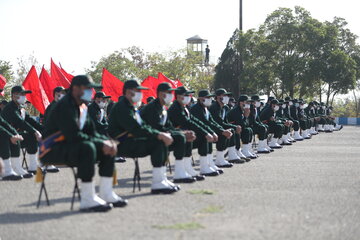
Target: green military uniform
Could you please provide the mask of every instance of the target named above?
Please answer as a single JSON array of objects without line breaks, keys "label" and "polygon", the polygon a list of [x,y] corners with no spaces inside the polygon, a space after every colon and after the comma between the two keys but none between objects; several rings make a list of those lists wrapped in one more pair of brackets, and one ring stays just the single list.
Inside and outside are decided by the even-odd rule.
[{"label": "green military uniform", "polygon": [[284,125],[279,121],[271,120],[272,117],[275,118],[275,111],[271,108],[270,104],[269,106],[264,108],[260,115],[260,117],[261,121],[269,126],[269,133],[273,133],[274,134],[274,138],[278,139],[282,137],[284,129]]},{"label": "green military uniform", "polygon": [[109,120],[109,125],[108,134],[114,139],[120,140],[120,144],[118,146],[118,151],[121,156],[134,158],[137,157],[144,157],[151,154],[151,160],[153,167],[163,167],[167,158],[167,148],[162,141],[158,140],[157,135],[161,132],[144,123],[137,109],[125,97],[121,97],[119,102],[115,103],[112,108]]},{"label": "green military uniform", "polygon": [[93,102],[88,106],[89,115],[90,117],[93,121],[97,132],[103,135],[107,135],[108,127],[108,123],[106,113],[104,109],[100,109],[100,108],[97,103]]},{"label": "green military uniform", "polygon": [[[36,138],[34,134],[37,131],[42,132],[43,126],[32,118],[30,116],[25,110],[25,109],[18,105],[14,101],[10,101],[3,110],[1,114],[4,119],[23,136],[24,140],[21,143],[21,147],[26,148],[28,154],[36,154],[38,149],[38,143]],[[16,145],[10,146],[14,149],[11,152],[11,157],[20,157],[20,142]]]},{"label": "green military uniform", "polygon": [[44,125],[45,125],[47,120],[49,116],[49,114],[54,108],[57,102],[55,100],[51,102],[46,109],[44,114],[43,121]]},{"label": "green military uniform", "polygon": [[12,151],[16,150],[16,146],[10,142],[10,138],[18,134],[18,133],[15,128],[14,128],[6,121],[0,116],[0,143],[1,141],[0,148],[0,156],[3,160],[5,159],[9,159],[11,155],[15,155],[13,154],[15,153],[11,154],[13,152]]},{"label": "green military uniform", "polygon": [[[214,132],[219,136],[221,136],[223,131],[224,131],[223,127],[216,122],[213,118],[209,110],[201,105],[199,101],[196,104],[191,107],[190,112],[195,118],[199,120],[207,126],[211,128],[213,132]],[[212,143],[208,143],[205,138],[201,138],[196,141],[196,144],[198,148],[199,154],[201,156],[205,156],[208,154],[212,154]]]},{"label": "green military uniform", "polygon": [[114,158],[103,154],[102,148],[103,146],[103,141],[109,139],[96,131],[95,126],[88,113],[88,109],[84,104],[79,107],[70,93],[69,93],[59,101],[49,113],[46,123],[43,138],[44,139],[58,133],[64,137],[63,141],[55,143],[47,153],[41,153],[41,159],[43,163],[50,164],[65,164],[71,166],[76,166],[78,169],[78,177],[84,182],[91,182],[95,172],[94,163],[99,162],[99,175],[105,177],[112,177],[114,170]]},{"label": "green military uniform", "polygon": [[169,147],[169,151],[174,151],[174,155],[177,160],[181,160],[185,154],[185,150],[186,142],[185,135],[180,131],[174,128],[169,119],[166,108],[160,104],[160,100],[157,98],[146,105],[141,109],[140,113],[143,120],[153,128],[161,132],[169,132],[174,140],[172,144]]},{"label": "green military uniform", "polygon": [[[232,124],[239,125],[242,127],[241,138],[242,143],[245,144],[251,143],[253,135],[253,132],[250,126],[249,119],[248,117],[245,117],[243,111],[239,105],[238,105],[231,109],[227,115],[228,121]],[[236,141],[236,148],[240,150],[240,141]]]},{"label": "green military uniform", "polygon": [[278,111],[276,111],[276,119],[277,121],[282,123],[283,125],[283,135],[287,135],[290,131],[290,126],[288,126],[284,125],[285,122],[289,120],[286,115],[286,105],[284,109],[282,106],[284,104],[285,104],[284,100],[279,100],[279,102],[280,106]]},{"label": "green military uniform", "polygon": [[222,151],[226,150],[227,147],[231,147],[235,146],[235,139],[240,137],[239,135],[235,133],[236,127],[236,125],[232,124],[230,124],[228,120],[227,115],[229,109],[225,104],[222,108],[220,105],[217,101],[214,101],[210,107],[209,110],[215,121],[216,122],[225,129],[231,129],[235,134],[229,139],[228,139],[224,136],[220,135],[217,143],[216,144],[216,148],[218,151]]},{"label": "green military uniform", "polygon": [[[249,121],[249,125],[252,129],[253,130],[253,134],[257,134],[260,141],[267,139],[268,135],[268,126],[262,123],[260,119],[260,107],[256,107],[255,105],[251,104],[250,107],[250,114],[248,118]],[[255,101],[259,101],[261,100],[258,95],[255,95],[251,97],[251,100]]]},{"label": "green military uniform", "polygon": [[197,118],[191,114],[189,110],[178,102],[179,101],[174,101],[170,108],[168,110],[168,116],[173,125],[177,128],[186,130],[190,130],[194,131],[196,135],[196,139],[194,143],[187,143],[186,151],[185,156],[189,158],[192,154],[191,149],[194,147],[198,147],[198,149],[200,156],[206,156],[209,150],[205,136],[208,134],[212,134],[215,132],[211,128],[203,123]]}]

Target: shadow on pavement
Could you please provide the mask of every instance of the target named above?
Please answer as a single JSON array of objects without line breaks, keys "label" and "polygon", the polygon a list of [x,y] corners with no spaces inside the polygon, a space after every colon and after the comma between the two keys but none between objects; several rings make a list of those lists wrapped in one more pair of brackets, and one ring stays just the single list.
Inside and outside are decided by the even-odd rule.
[{"label": "shadow on pavement", "polygon": [[31,223],[45,221],[53,219],[57,219],[80,213],[81,212],[76,211],[72,211],[68,210],[70,211],[59,212],[39,213],[20,213],[10,212],[2,214],[0,214],[0,225],[3,224],[7,224],[26,223]]}]

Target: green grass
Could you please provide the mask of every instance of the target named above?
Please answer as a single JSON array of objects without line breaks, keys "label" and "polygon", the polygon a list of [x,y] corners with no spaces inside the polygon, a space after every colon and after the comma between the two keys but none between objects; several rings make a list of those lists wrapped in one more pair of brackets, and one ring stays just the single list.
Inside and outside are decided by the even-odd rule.
[{"label": "green grass", "polygon": [[190,222],[188,223],[179,223],[171,225],[154,225],[151,227],[158,229],[163,229],[180,230],[192,230],[201,229],[205,227],[196,222]]},{"label": "green grass", "polygon": [[211,205],[207,207],[201,210],[200,209],[200,213],[217,213],[222,211],[223,209],[223,207],[221,206]]},{"label": "green grass", "polygon": [[198,189],[200,190],[196,189],[193,189],[195,190],[191,190],[187,191],[187,193],[192,194],[208,195],[212,195],[216,192],[215,191],[203,189]]}]

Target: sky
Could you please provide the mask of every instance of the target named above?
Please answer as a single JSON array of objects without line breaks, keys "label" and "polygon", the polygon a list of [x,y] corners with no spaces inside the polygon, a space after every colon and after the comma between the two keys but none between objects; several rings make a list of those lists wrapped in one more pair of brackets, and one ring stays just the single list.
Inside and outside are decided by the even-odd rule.
[{"label": "sky", "polygon": [[[197,34],[208,41],[211,51],[211,60],[215,61],[221,54],[228,40],[239,23],[239,0],[151,0],[55,0],[0,0],[0,60],[10,61],[16,69],[18,57],[28,57],[31,53],[36,57],[40,65],[44,64],[49,69],[51,56],[55,62],[60,62],[64,69],[74,74],[83,74],[91,65],[91,61],[97,61],[102,57],[122,48],[133,46],[138,46],[149,52],[175,50],[186,47],[186,39]],[[243,0],[243,22],[244,30],[257,27],[264,22],[266,16],[279,7],[288,7],[301,6],[310,11],[313,17],[322,21],[331,20],[336,16],[345,18],[349,24],[350,30],[360,36],[360,16],[358,12],[360,4],[355,0],[345,0],[339,1],[329,0]]]}]

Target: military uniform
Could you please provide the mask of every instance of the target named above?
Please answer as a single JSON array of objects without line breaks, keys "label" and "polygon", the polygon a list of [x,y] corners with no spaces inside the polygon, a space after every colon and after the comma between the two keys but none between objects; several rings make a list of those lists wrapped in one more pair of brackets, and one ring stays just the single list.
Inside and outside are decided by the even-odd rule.
[{"label": "military uniform", "polygon": [[[21,143],[21,145],[19,141],[17,145],[11,145],[12,148],[11,153],[11,157],[14,158],[19,159],[20,156],[20,147],[25,148],[29,157],[29,167],[28,171],[34,173],[35,173],[38,165],[37,157],[38,147],[38,142],[35,136],[35,132],[41,132],[43,128],[41,124],[36,121],[28,114],[24,108],[12,101],[2,110],[2,117],[15,128],[24,139]],[[15,161],[21,161],[17,160]]]},{"label": "military uniform", "polygon": [[[190,130],[194,131],[196,135],[196,139],[193,144],[191,143],[187,143],[190,147],[188,145],[185,155],[187,157],[191,157],[192,153],[191,148],[197,148],[200,156],[200,174],[207,176],[217,176],[219,173],[215,167],[208,165],[213,163],[209,161],[212,160],[212,147],[205,138],[209,134],[213,136],[214,130],[190,113],[189,109],[182,104],[176,99],[168,110],[168,116],[173,125],[177,128],[186,130]],[[193,91],[188,91],[184,88],[179,87],[177,93],[180,95],[184,95],[193,93]]]},{"label": "military uniform", "polygon": [[271,106],[272,104],[276,104],[276,106],[279,102],[275,99],[273,99],[269,105],[269,106],[264,108],[260,115],[260,117],[261,121],[269,126],[269,133],[273,133],[274,135],[271,140],[269,144],[270,148],[281,148],[281,147],[278,143],[278,139],[282,137],[284,129],[284,125],[279,121],[275,120],[276,115],[274,110]]},{"label": "military uniform", "polygon": [[[161,132],[169,132],[174,140],[172,144],[169,147],[167,151],[174,151],[175,161],[175,169],[174,182],[183,182],[185,183],[194,182],[195,180],[192,175],[186,171],[185,164],[188,164],[188,162],[185,163],[185,153],[186,147],[191,147],[191,145],[187,145],[185,135],[179,130],[174,128],[168,117],[166,107],[161,105],[159,98],[156,98],[142,108],[140,112],[143,120],[153,128],[158,130]],[[189,162],[191,165],[191,158]],[[163,85],[167,85],[164,82]],[[169,90],[173,90],[170,87]],[[166,153],[168,156],[168,152]]]},{"label": "military uniform", "polygon": [[[77,167],[77,174],[81,181],[81,196],[80,209],[83,211],[107,211],[111,209],[110,203],[115,207],[122,207],[126,205],[127,201],[122,199],[115,194],[112,189],[112,185],[114,169],[114,157],[103,153],[104,141],[109,140],[106,136],[100,134],[96,131],[95,126],[88,113],[88,108],[84,102],[80,106],[72,94],[72,88],[79,86],[87,86],[89,89],[84,90],[84,95],[90,94],[90,99],[85,98],[80,101],[91,101],[91,87],[100,87],[93,83],[90,77],[84,75],[80,75],[73,78],[70,88],[70,92],[55,104],[54,108],[49,113],[46,123],[42,142],[40,146],[40,155],[42,163],[47,164],[65,164],[69,166]],[[100,199],[95,193],[95,187],[93,181],[95,173],[94,165],[98,162],[100,179]]]},{"label": "military uniform", "polygon": [[[260,119],[260,107],[256,107],[255,104],[251,104],[250,109],[250,114],[248,118],[249,121],[249,125],[252,129],[253,130],[253,134],[257,134],[260,141],[267,140],[268,134],[268,127],[267,125],[262,123]],[[251,100],[259,102],[261,99],[256,95],[255,95],[251,97]]]},{"label": "military uniform", "polygon": [[23,178],[21,173],[21,169],[16,169],[19,167],[15,164],[13,167],[10,160],[11,153],[16,149],[16,145],[15,147],[10,140],[13,136],[18,135],[18,132],[7,122],[0,116],[0,143],[1,141],[0,148],[0,158],[2,158],[4,162],[5,172],[4,170],[4,175],[2,176],[2,180],[19,180]]},{"label": "military uniform", "polygon": [[106,113],[104,109],[100,109],[100,108],[97,103],[93,102],[88,106],[89,115],[90,117],[93,121],[95,125],[96,131],[100,133],[100,134],[107,135],[108,125],[108,123]]},{"label": "military uniform", "polygon": [[[237,125],[229,123],[227,115],[230,110],[226,102],[224,102],[222,107],[218,101],[214,101],[209,108],[209,110],[215,122],[216,122],[225,129],[230,129],[233,134],[229,139],[222,135],[220,135],[217,143],[216,144],[217,153],[215,163],[218,165],[231,168],[232,164],[228,162],[237,162],[241,159],[236,151],[236,141],[240,142],[240,135],[236,131]],[[220,88],[215,91],[216,98],[222,98],[223,102],[224,97],[229,98],[228,96],[232,94],[224,89]],[[228,161],[224,159],[224,152],[227,148],[229,149],[228,156]]]},{"label": "military uniform", "polygon": [[[179,189],[170,184],[165,175],[166,171],[165,165],[168,155],[168,149],[164,142],[158,139],[160,131],[151,127],[143,121],[139,112],[129,100],[123,95],[119,100],[112,108],[109,120],[109,135],[114,139],[119,140],[118,151],[121,156],[134,158],[139,157],[143,157],[151,155],[151,162],[153,166],[152,193],[173,193]],[[147,89],[142,87],[134,80],[127,80],[124,85],[124,91],[128,89],[130,90],[135,89],[141,90],[142,89]]]}]

